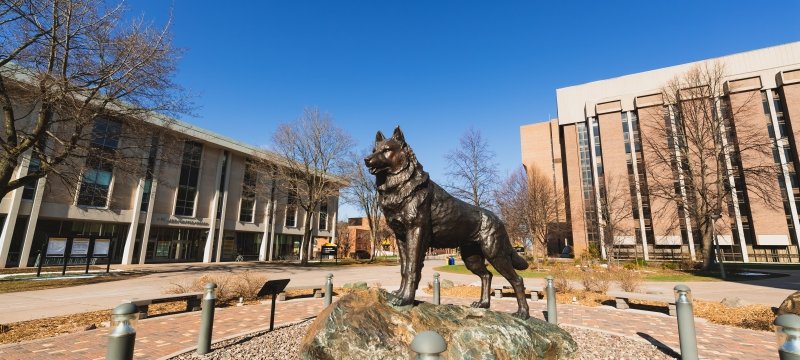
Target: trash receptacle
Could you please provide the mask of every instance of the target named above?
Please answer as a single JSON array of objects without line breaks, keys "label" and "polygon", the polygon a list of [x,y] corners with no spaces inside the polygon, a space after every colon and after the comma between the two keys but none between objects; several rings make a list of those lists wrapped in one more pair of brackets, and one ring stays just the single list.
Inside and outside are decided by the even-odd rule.
[{"label": "trash receptacle", "polygon": [[448,265],[455,265],[455,257],[453,256],[449,256],[448,259]]}]

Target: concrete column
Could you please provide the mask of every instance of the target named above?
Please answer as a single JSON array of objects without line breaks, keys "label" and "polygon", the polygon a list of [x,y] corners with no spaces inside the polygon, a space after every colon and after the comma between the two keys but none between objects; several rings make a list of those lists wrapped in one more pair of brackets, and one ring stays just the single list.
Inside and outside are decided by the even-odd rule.
[{"label": "concrete column", "polygon": [[[686,210],[684,210],[684,219],[686,226],[688,244],[691,258],[694,262],[696,259],[696,254],[694,246],[691,223]],[[676,144],[675,149],[675,155],[678,162],[680,162],[681,158],[680,150],[677,145],[679,142],[676,133],[675,116],[673,106],[668,106],[671,126],[671,130],[673,135],[673,143]],[[683,204],[687,204],[687,197],[682,166],[678,166],[679,181],[682,201]]]},{"label": "concrete column", "polygon": [[[600,213],[602,205],[600,197],[600,191],[599,180],[597,172],[597,159],[595,151],[595,143],[594,138],[593,123],[598,120],[594,117],[590,117],[587,122],[587,130],[589,142],[589,147],[591,158],[592,173],[596,206],[595,216],[600,220]],[[604,244],[605,239],[602,229],[598,229],[598,235],[600,242],[601,258],[606,259],[607,256]],[[602,224],[597,224],[602,228]]]},{"label": "concrete column", "polygon": [[[263,232],[262,239],[259,250],[259,261],[267,261],[268,257],[268,247],[270,228],[270,213],[271,201],[266,201],[264,207]],[[255,201],[258,202],[258,200]]]},{"label": "concrete column", "polygon": [[125,265],[132,264],[133,260],[133,256],[140,217],[143,193],[144,192],[145,178],[140,178],[134,195],[134,204],[131,210],[132,213],[130,225],[123,251],[121,264]]},{"label": "concrete column", "polygon": [[46,177],[42,177],[37,180],[36,189],[28,222],[21,254],[19,267],[26,267],[30,257],[32,245],[39,214],[41,208],[44,190],[46,185]]},{"label": "concrete column", "polygon": [[[795,234],[797,239],[800,239],[800,223],[798,220],[798,212],[795,201],[794,194],[792,190],[792,184],[789,177],[788,170],[788,164],[783,149],[785,146],[789,146],[786,134],[780,134],[780,138],[776,138],[775,140],[779,157],[781,172],[781,176],[783,177],[786,191],[791,212],[791,218],[793,223]],[[774,131],[775,135],[780,129],[774,104],[774,98],[772,93],[772,89],[766,89],[766,95],[769,106],[770,116]]]},{"label": "concrete column", "polygon": [[642,240],[643,248],[643,257],[645,261],[649,261],[649,256],[646,231],[645,227],[643,209],[643,202],[641,192],[641,184],[638,170],[635,138],[633,134],[635,130],[632,125],[632,116],[636,116],[634,112],[628,110],[627,122],[629,133],[629,143],[631,152],[633,167],[633,171],[635,183],[637,207],[639,215],[640,232],[640,236]]},{"label": "concrete column", "polygon": [[[226,214],[227,205],[228,199],[228,188],[231,170],[232,166],[231,155],[228,151],[224,155],[226,164],[225,181],[223,185],[222,195],[222,206],[219,223],[219,232],[217,241],[216,262],[221,262],[221,254],[224,237],[224,233]],[[216,213],[213,214],[216,216]]]},{"label": "concrete column", "polygon": [[146,254],[150,236],[150,232],[151,228],[152,218],[154,211],[155,201],[158,182],[157,177],[154,176],[152,180],[149,198],[149,202],[148,209],[145,215],[145,223],[143,228],[142,239],[142,243],[140,251],[139,264],[145,264],[146,258]]},{"label": "concrete column", "polygon": [[217,221],[216,216],[219,196],[221,195],[219,190],[223,164],[224,156],[220,156],[218,163],[214,186],[215,194],[212,198],[210,206],[209,216],[210,220],[209,231],[204,249],[203,263],[208,263],[212,262],[213,243],[215,238],[214,235],[217,225]]},{"label": "concrete column", "polygon": [[269,252],[268,261],[272,261],[275,247],[275,231],[276,215],[275,217],[277,206],[277,201],[274,196],[275,192],[275,188],[273,183],[271,194],[271,202],[270,223],[269,225],[270,227]]},{"label": "concrete column", "polygon": [[[338,215],[338,208],[339,204],[338,203],[339,199],[337,196],[335,199],[335,204],[333,213],[332,213],[334,222],[333,220],[331,227],[331,243],[336,244],[337,238],[337,234],[336,229],[337,231]],[[330,216],[329,214],[329,218],[330,220]]]},{"label": "concrete column", "polygon": [[[0,233],[0,268],[5,268],[15,227],[23,193],[24,187],[19,187],[11,192],[11,202],[8,213]],[[14,178],[20,178],[22,174],[27,173],[28,166],[30,161],[30,155],[28,154],[23,156],[20,164],[17,168],[14,174]]]},{"label": "concrete column", "polygon": [[[727,175],[729,185],[731,189],[731,199],[734,211],[735,222],[740,243],[743,258],[743,262],[749,262],[749,257],[743,227],[737,192],[736,191],[735,180],[732,163],[730,156],[731,151],[730,150],[727,139],[727,130],[723,122],[720,122],[720,134]],[[720,100],[718,97],[715,101],[716,112],[717,118],[721,120],[723,119]]]}]

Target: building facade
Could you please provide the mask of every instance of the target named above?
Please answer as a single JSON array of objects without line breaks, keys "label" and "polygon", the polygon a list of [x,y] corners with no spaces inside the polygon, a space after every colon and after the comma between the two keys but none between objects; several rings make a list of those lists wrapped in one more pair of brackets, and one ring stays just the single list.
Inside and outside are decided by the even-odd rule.
[{"label": "building facade", "polygon": [[[122,147],[119,132],[124,130],[124,124],[102,118],[95,122],[89,152],[82,166],[81,179],[75,188],[54,177],[42,178],[35,184],[16,189],[4,197],[0,203],[0,267],[45,265],[55,265],[64,260],[47,258],[43,252],[50,238],[110,238],[111,263],[138,264],[165,262],[213,262],[243,260],[289,260],[298,258],[306,214],[274,180],[255,170],[255,163],[263,164],[276,156],[262,150],[176,120],[167,126],[153,128],[154,144],[167,132],[176,141],[161,141],[160,145],[150,147],[150,154],[144,161],[148,171],[142,177],[130,176],[95,157],[95,152],[114,151]],[[334,242],[338,197],[331,197],[315,214],[313,226],[314,245]],[[17,169],[17,177],[38,164],[28,156]],[[155,153],[168,150],[175,157],[166,162]],[[312,246],[309,255],[314,256],[320,250]],[[70,263],[78,264],[87,260],[75,258]]]},{"label": "building facade", "polygon": [[[664,147],[677,148],[685,135],[673,129],[682,119],[676,114],[675,105],[665,98],[663,88],[673,79],[698,66],[722,65],[725,70],[723,91],[712,99],[716,114],[745,107],[752,111],[736,113],[722,125],[718,141],[726,145],[721,158],[719,171],[725,178],[725,186],[731,188],[724,202],[728,205],[714,221],[720,253],[726,260],[750,262],[800,262],[798,212],[800,205],[800,188],[795,169],[799,168],[800,132],[800,42],[788,44],[558,89],[557,94],[558,118],[520,127],[522,158],[525,168],[535,167],[553,179],[553,186],[564,193],[569,234],[558,242],[573,246],[576,255],[592,250],[606,257],[606,243],[613,240],[615,257],[657,260],[701,259],[702,241],[699,226],[690,219],[680,202],[654,195],[653,185],[666,179],[674,184],[675,197],[687,200],[686,180],[680,156],[692,156],[677,151],[672,160],[673,166],[657,167],[659,153],[651,139],[664,142]],[[606,240],[602,230],[601,210],[608,201],[608,192],[612,179],[619,180],[630,193],[628,216],[624,221],[627,231]],[[744,157],[736,152],[745,145],[737,143],[737,131],[751,129],[771,145],[772,156]],[[741,169],[754,167],[760,164],[776,168],[777,175],[765,181]],[[756,187],[771,189],[778,206],[770,206],[759,199]],[[651,129],[671,127],[675,136],[661,138]]]}]

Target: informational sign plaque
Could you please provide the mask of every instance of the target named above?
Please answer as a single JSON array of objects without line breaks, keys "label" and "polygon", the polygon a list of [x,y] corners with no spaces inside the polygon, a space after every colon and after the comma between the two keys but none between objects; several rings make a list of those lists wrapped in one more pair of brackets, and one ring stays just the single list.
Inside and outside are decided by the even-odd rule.
[{"label": "informational sign plaque", "polygon": [[337,255],[338,247],[336,246],[322,246],[321,250],[321,254],[324,255],[331,255],[335,256]]},{"label": "informational sign plaque", "polygon": [[90,239],[86,238],[74,238],[72,244],[70,252],[70,257],[85,257],[89,254],[89,249]]},{"label": "informational sign plaque", "polygon": [[46,254],[47,257],[63,257],[66,252],[67,243],[68,239],[66,238],[54,237],[50,238],[47,245]]},{"label": "informational sign plaque", "polygon": [[107,257],[109,253],[110,245],[110,239],[96,239],[94,244],[93,253],[93,257]]}]

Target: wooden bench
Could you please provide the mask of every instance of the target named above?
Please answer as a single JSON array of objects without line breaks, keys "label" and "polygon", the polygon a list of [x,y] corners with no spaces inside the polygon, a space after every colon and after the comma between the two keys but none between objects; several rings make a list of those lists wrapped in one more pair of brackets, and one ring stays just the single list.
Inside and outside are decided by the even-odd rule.
[{"label": "wooden bench", "polygon": [[[538,301],[540,296],[544,296],[544,290],[537,290],[526,287],[525,290],[525,297],[530,299],[534,301]],[[510,286],[506,285],[501,287],[494,287],[493,289],[494,293],[494,297],[497,299],[503,298],[503,290],[510,290],[514,289]]]},{"label": "wooden bench", "polygon": [[671,316],[676,316],[676,311],[675,298],[669,295],[655,294],[647,294],[627,292],[608,292],[607,295],[615,297],[615,304],[617,309],[629,309],[628,300],[632,299],[637,300],[664,302],[668,304],[668,314]]},{"label": "wooden bench", "polygon": [[284,291],[278,294],[277,299],[279,301],[286,301],[286,291],[293,290],[309,290],[309,289],[313,290],[313,298],[320,298],[324,296],[324,292],[325,285],[315,285],[313,286],[302,286],[288,287],[284,289]]},{"label": "wooden bench", "polygon": [[126,301],[136,306],[139,313],[139,319],[144,319],[148,317],[148,311],[151,304],[163,303],[179,301],[186,301],[186,311],[196,311],[200,310],[203,294],[203,292],[193,292],[195,293],[171,294],[163,295],[146,298],[136,298]]}]

